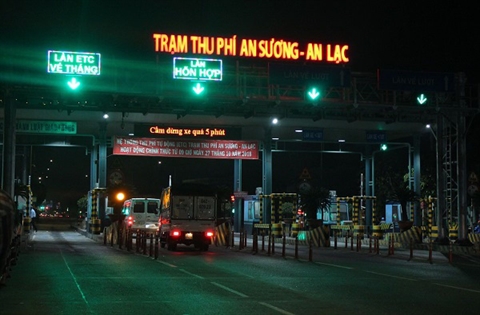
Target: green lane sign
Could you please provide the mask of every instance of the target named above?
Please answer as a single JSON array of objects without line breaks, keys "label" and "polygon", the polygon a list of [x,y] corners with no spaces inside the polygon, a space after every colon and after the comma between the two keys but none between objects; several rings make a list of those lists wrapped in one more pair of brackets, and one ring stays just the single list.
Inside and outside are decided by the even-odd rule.
[{"label": "green lane sign", "polygon": [[[77,122],[71,121],[57,121],[35,120],[16,120],[16,133],[43,134],[77,134]],[[0,122],[0,132],[3,132],[4,128],[3,122]]]},{"label": "green lane sign", "polygon": [[101,69],[101,57],[100,53],[77,52],[48,50],[48,63],[47,72],[57,74],[80,75],[100,75]]},{"label": "green lane sign", "polygon": [[223,73],[223,67],[222,60],[216,59],[209,59],[189,58],[175,57],[173,60],[173,78],[176,79],[194,80],[207,81],[221,81]]}]

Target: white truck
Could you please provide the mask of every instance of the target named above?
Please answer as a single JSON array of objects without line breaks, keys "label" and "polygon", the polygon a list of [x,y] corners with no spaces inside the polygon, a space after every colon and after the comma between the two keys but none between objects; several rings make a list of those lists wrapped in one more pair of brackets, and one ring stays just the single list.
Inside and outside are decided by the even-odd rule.
[{"label": "white truck", "polygon": [[176,250],[178,244],[191,245],[200,250],[207,251],[211,243],[214,236],[217,210],[217,196],[215,190],[208,186],[197,184],[183,184],[178,186],[171,186],[166,188],[162,191],[160,208],[159,227],[158,227],[160,242],[162,249],[166,246],[168,250]]}]

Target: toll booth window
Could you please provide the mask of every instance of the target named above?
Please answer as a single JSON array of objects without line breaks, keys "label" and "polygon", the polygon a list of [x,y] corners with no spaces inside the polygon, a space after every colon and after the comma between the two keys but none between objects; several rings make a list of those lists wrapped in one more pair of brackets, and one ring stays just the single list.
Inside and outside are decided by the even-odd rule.
[{"label": "toll booth window", "polygon": [[133,213],[144,213],[144,203],[142,202],[137,202],[134,204]]},{"label": "toll booth window", "polygon": [[151,202],[148,202],[147,207],[147,213],[149,213],[156,214],[157,212],[158,207],[158,203],[153,201],[149,201]]}]

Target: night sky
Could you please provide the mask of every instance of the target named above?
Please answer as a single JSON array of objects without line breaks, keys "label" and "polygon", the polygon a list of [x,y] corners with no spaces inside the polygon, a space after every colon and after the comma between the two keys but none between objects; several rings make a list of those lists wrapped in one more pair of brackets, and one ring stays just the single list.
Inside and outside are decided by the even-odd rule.
[{"label": "night sky", "polygon": [[[284,1],[280,0],[208,1],[122,1],[77,1],[3,0],[0,4],[0,49],[19,49],[32,52],[49,50],[97,51],[120,58],[154,58],[152,33],[159,32],[174,34],[195,34],[209,36],[234,36],[253,38],[280,38],[298,41],[330,42],[349,45],[350,66],[352,70],[374,72],[377,68],[388,69],[439,72],[466,72],[468,84],[478,84],[480,80],[480,49],[478,44],[480,24],[477,7],[464,2],[412,1]],[[85,177],[90,161],[82,148],[69,149],[75,153],[66,161],[62,157],[67,156],[66,149],[40,147],[35,149],[34,158],[37,172],[41,173],[47,166],[52,155],[55,161],[50,180],[49,199],[64,198],[68,204],[87,192],[89,183]],[[153,194],[168,183],[168,174],[177,174],[194,164],[186,159],[177,163],[167,159],[158,164],[158,159],[146,158],[139,163],[125,157],[124,163],[131,166],[126,176],[133,178],[142,173],[141,167],[148,167],[149,172],[138,188],[145,194]],[[203,162],[195,169],[210,170],[198,176],[210,176],[221,182],[233,183],[233,162],[212,160]],[[277,164],[287,163],[298,176],[304,167],[314,169],[336,157],[325,157],[321,162],[319,156],[304,157],[300,152],[279,157]],[[244,167],[256,174],[243,179],[249,190],[261,184],[261,161],[247,161]],[[274,189],[289,190],[295,175],[284,178],[281,174],[274,173]],[[331,186],[341,185],[341,178],[325,169],[318,176],[331,179]],[[345,160],[347,171],[354,172],[361,163],[356,157],[355,161]],[[478,147],[478,137],[471,136],[468,148]],[[470,132],[478,134],[478,117]],[[63,184],[67,179],[72,183],[67,189]]]}]

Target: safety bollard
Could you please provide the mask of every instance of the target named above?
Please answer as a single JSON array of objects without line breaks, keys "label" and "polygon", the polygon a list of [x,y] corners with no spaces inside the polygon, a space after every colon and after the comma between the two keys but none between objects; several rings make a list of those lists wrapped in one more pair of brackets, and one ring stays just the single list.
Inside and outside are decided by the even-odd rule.
[{"label": "safety bollard", "polygon": [[159,238],[158,233],[155,233],[155,248],[154,259],[158,259],[159,249],[158,247],[159,243]]},{"label": "safety bollard", "polygon": [[[136,252],[139,253],[140,251],[140,241],[139,243],[140,237],[140,231],[138,228],[136,231],[135,245],[136,247]],[[132,237],[133,239],[133,236]]]},{"label": "safety bollard", "polygon": [[284,232],[283,234],[282,249],[282,257],[285,257],[286,245],[286,236]]},{"label": "safety bollard", "polygon": [[395,253],[395,237],[393,234],[392,241],[392,255],[396,254]]},{"label": "safety bollard", "polygon": [[335,231],[334,234],[334,249],[337,249],[337,231]]},{"label": "safety bollard", "polygon": [[391,236],[388,236],[387,241],[388,247],[387,245],[388,249],[388,255],[391,255]]},{"label": "safety bollard", "polygon": [[147,255],[147,238],[148,236],[146,230],[145,232],[144,230],[142,240],[144,241],[142,242],[143,248],[143,254],[146,255]]},{"label": "safety bollard", "polygon": [[110,231],[111,232],[110,235],[110,245],[112,248],[114,244],[113,237],[113,228],[111,228]]},{"label": "safety bollard", "polygon": [[241,229],[239,232],[239,245],[238,247],[240,251],[243,247],[243,240],[242,242],[243,238],[242,235],[243,231]]},{"label": "safety bollard", "polygon": [[351,248],[352,252],[354,250],[353,241],[354,243],[354,238],[353,233],[350,238],[351,238]]},{"label": "safety bollard", "polygon": [[262,251],[265,251],[265,234],[262,230]]},{"label": "safety bollard", "polygon": [[[118,225],[117,230],[117,243],[119,247],[119,249],[122,249],[122,227],[119,223]],[[112,229],[113,231],[113,228]]]},{"label": "safety bollard", "polygon": [[271,251],[272,255],[275,254],[275,235],[274,235],[271,233],[270,235],[272,236],[270,237],[272,241],[271,244],[272,244],[272,248]]},{"label": "safety bollard", "polygon": [[375,240],[376,253],[378,256],[379,252],[379,247],[380,249],[379,243],[379,239],[377,235],[374,240]]},{"label": "safety bollard", "polygon": [[311,237],[309,237],[309,261],[312,262],[313,260],[312,242]]},{"label": "safety bollard", "polygon": [[361,235],[357,234],[356,243],[356,251],[359,252],[360,248],[360,236]]},{"label": "safety bollard", "polygon": [[126,247],[127,251],[130,251],[131,249],[132,244],[131,243],[131,230],[132,229],[128,228],[126,234]]},{"label": "safety bollard", "polygon": [[232,230],[231,237],[231,241],[232,239],[231,244],[231,248],[234,248],[235,247],[235,243],[234,230]]},{"label": "safety bollard", "polygon": [[248,243],[247,245],[247,231],[245,228],[244,233],[244,247],[247,247]]},{"label": "safety bollard", "polygon": [[105,226],[103,234],[104,236],[104,245],[106,245],[107,241],[107,233],[106,232],[107,230]]},{"label": "safety bollard", "polygon": [[414,239],[410,238],[410,244],[409,242],[410,255],[408,260],[409,262],[412,258],[413,260],[413,240]]},{"label": "safety bollard", "polygon": [[348,243],[349,231],[347,231],[345,237],[345,248],[349,247],[348,246]]},{"label": "safety bollard", "polygon": [[296,236],[295,239],[295,259],[298,259],[298,236]]},{"label": "safety bollard", "polygon": [[150,244],[149,253],[149,257],[152,257],[153,255],[153,233],[150,233]]},{"label": "safety bollard", "polygon": [[372,237],[369,237],[369,253],[372,253]]},{"label": "safety bollard", "polygon": [[124,230],[120,224],[118,227],[117,238],[117,242],[119,246],[119,249],[122,249],[123,245],[123,230]]},{"label": "safety bollard", "polygon": [[454,242],[450,241],[449,248],[449,263],[452,263],[453,261],[453,243]]},{"label": "safety bollard", "polygon": [[432,242],[430,239],[429,244],[429,256],[428,260],[432,265],[432,246],[433,248],[432,243]]},{"label": "safety bollard", "polygon": [[271,252],[271,246],[272,234],[269,230],[268,246],[267,254],[270,256]]}]

